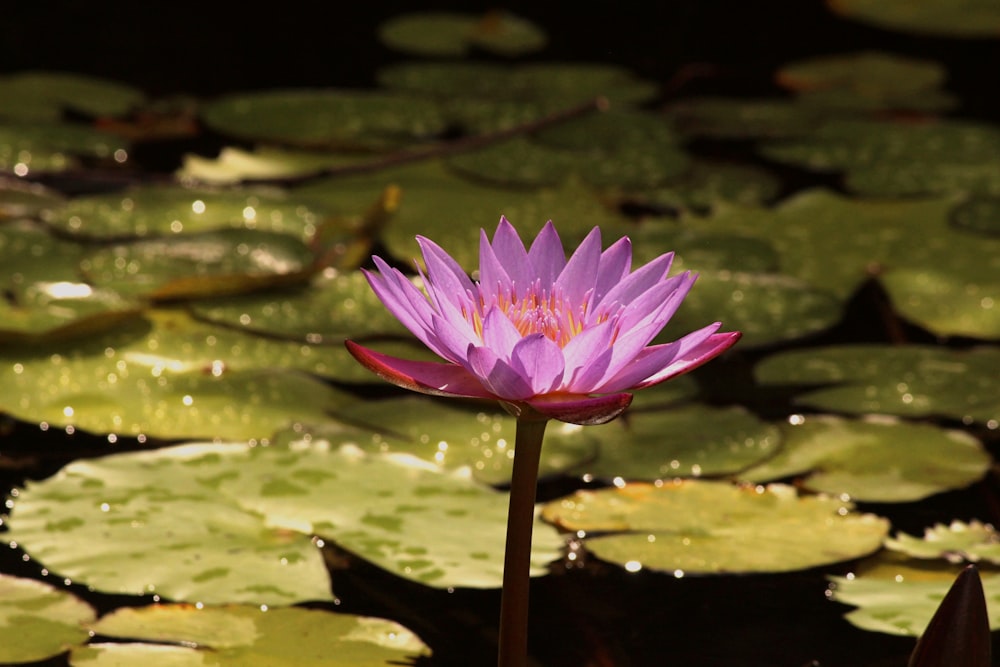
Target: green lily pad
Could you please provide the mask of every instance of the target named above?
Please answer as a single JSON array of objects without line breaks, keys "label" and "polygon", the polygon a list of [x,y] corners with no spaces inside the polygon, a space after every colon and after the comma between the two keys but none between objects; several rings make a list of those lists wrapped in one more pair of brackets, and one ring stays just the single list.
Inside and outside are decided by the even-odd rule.
[{"label": "green lily pad", "polygon": [[146,320],[132,320],[102,335],[82,339],[55,349],[41,345],[7,345],[0,353],[0,410],[21,420],[52,426],[83,429],[92,433],[141,435],[175,439],[201,437],[261,440],[297,421],[317,422],[357,400],[301,372],[357,365],[343,347],[306,346],[296,341],[275,341],[195,322],[176,312],[148,311]]},{"label": "green lily pad", "polygon": [[43,71],[24,71],[0,76],[0,98],[5,100],[0,116],[27,121],[55,121],[68,109],[75,112],[95,117],[124,115],[144,102],[144,95],[138,90],[121,83],[81,74]]},{"label": "green lily pad", "polygon": [[955,99],[939,89],[945,82],[947,72],[940,63],[876,51],[865,51],[810,58],[783,66],[775,76],[779,84],[797,93],[800,101],[830,109],[838,109],[870,111],[887,109],[941,111],[955,105]]},{"label": "green lily pad", "polygon": [[158,451],[113,455],[92,461],[78,460],[43,482],[31,483],[19,493],[8,523],[9,537],[50,570],[102,591],[132,595],[155,594],[179,601],[213,603],[288,604],[305,600],[333,600],[327,573],[321,556],[308,534],[275,525],[261,514],[218,498],[219,474],[239,475],[234,462],[244,460],[247,446],[227,444],[190,444]]},{"label": "green lily pad", "polygon": [[281,233],[243,229],[226,229],[217,231],[162,238],[143,239],[99,249],[85,256],[80,263],[84,275],[95,285],[112,289],[123,295],[140,296],[158,300],[175,299],[248,292],[256,289],[306,282],[314,271],[312,251],[298,238]]},{"label": "green lily pad", "polygon": [[796,339],[827,329],[840,319],[843,305],[835,296],[801,281],[781,274],[699,270],[698,281],[680,309],[656,339],[660,342],[673,340],[712,321],[722,321],[725,329],[742,331],[741,346],[758,346]]},{"label": "green lily pad", "polygon": [[201,108],[201,117],[210,128],[227,135],[244,139],[315,148],[385,149],[434,138],[442,133],[446,125],[439,106],[434,102],[409,96],[382,92],[321,89],[301,89],[297,90],[274,90],[228,95],[206,104]]},{"label": "green lily pad", "polygon": [[1000,236],[1000,197],[975,197],[963,202],[952,209],[950,221],[952,225],[958,229],[988,236]]},{"label": "green lily pad", "polygon": [[385,22],[379,28],[379,39],[387,46],[396,50],[418,55],[431,56],[463,56],[474,46],[500,55],[511,56],[522,55],[541,49],[547,41],[544,31],[533,23],[510,13],[501,11],[492,11],[480,16],[448,12],[422,12],[399,15]]},{"label": "green lily pad", "polygon": [[[310,536],[314,534],[403,577],[437,587],[496,587],[501,581],[508,494],[498,493],[462,475],[442,473],[433,465],[402,455],[365,455],[347,434],[340,443],[295,441],[284,447],[197,443],[72,463],[49,480],[29,484],[19,493],[9,520],[10,537],[48,569],[101,590],[135,594],[156,593],[174,600],[211,603],[286,604],[298,601],[331,599],[327,574]],[[560,554],[564,541],[550,528],[540,525],[535,532],[532,573],[538,575]]]},{"label": "green lily pad", "polygon": [[1000,340],[1000,275],[989,275],[989,270],[981,265],[969,264],[963,267],[940,266],[894,270],[883,277],[882,282],[900,316],[940,335]]},{"label": "green lily pad", "polygon": [[955,520],[948,525],[938,524],[926,530],[922,539],[900,532],[895,537],[886,540],[885,546],[891,550],[903,553],[910,557],[922,559],[944,559],[953,563],[979,562],[983,561],[1000,566],[1000,534],[993,526],[974,520],[968,523]]},{"label": "green lily pad", "polygon": [[21,177],[40,172],[53,172],[62,171],[76,165],[78,158],[114,159],[120,162],[127,160],[127,144],[117,136],[85,126],[60,123],[7,122],[0,124],[0,171],[9,172]]},{"label": "green lily pad", "polygon": [[[62,205],[64,201],[63,195],[52,189],[42,185],[8,177],[0,179],[0,220],[32,217],[36,217],[42,212]],[[6,231],[5,227],[0,232]]]},{"label": "green lily pad", "polygon": [[62,281],[46,283],[40,282],[33,283],[21,290],[8,292],[0,301],[0,341],[6,342],[48,339],[67,339],[88,335],[115,327],[125,320],[138,316],[141,307],[137,302],[124,298],[115,291],[93,287],[86,283]]},{"label": "green lily pad", "polygon": [[641,480],[725,475],[739,471],[771,455],[777,450],[780,440],[778,430],[741,408],[718,409],[700,405],[693,405],[655,410],[630,410],[621,418],[607,425],[587,428],[601,445],[596,459],[575,468],[586,478]]},{"label": "green lily pad", "polygon": [[737,164],[694,161],[684,175],[668,184],[629,193],[626,198],[658,209],[709,212],[722,202],[745,205],[763,204],[775,198],[781,190],[781,182],[775,175],[761,168]]},{"label": "green lily pad", "polygon": [[905,0],[827,0],[826,4],[833,11],[851,19],[887,29],[899,30],[904,32],[962,38],[995,38],[1000,32],[1000,8],[990,0],[963,0],[956,2],[949,0],[922,0],[918,4]]},{"label": "green lily pad", "polygon": [[912,424],[888,419],[855,421],[831,417],[811,417],[798,417],[784,428],[782,448],[774,458],[740,473],[739,478],[754,482],[765,482],[795,476],[805,476],[801,483],[804,488],[833,495],[845,494],[855,500],[869,502],[905,502],[919,500],[936,493],[968,486],[985,476],[993,461],[976,439],[960,431],[945,430],[928,424]]},{"label": "green lily pad", "polygon": [[809,136],[790,141],[766,143],[761,150],[767,158],[818,171],[845,171],[845,185],[855,193],[878,196],[905,196],[962,192],[995,195],[1000,194],[1000,129],[988,125],[945,121],[914,123],[851,119],[829,121]]},{"label": "green lily pad", "polygon": [[805,135],[813,131],[820,122],[821,114],[809,106],[787,101],[767,98],[752,99],[742,98],[704,97],[686,99],[671,104],[666,108],[668,118],[681,133],[688,136],[700,136],[724,139],[756,139],[793,137]]},{"label": "green lily pad", "polygon": [[[957,566],[950,564],[906,559],[889,552],[876,558],[855,575],[844,577],[831,577],[831,599],[858,608],[845,614],[845,619],[855,626],[865,630],[896,635],[916,637],[922,634],[958,574]],[[980,574],[985,596],[991,630],[1000,630],[1000,573],[983,569]]]},{"label": "green lily pad", "polygon": [[279,190],[258,188],[253,189],[216,190],[171,186],[141,186],[123,192],[100,194],[74,198],[64,206],[51,212],[46,221],[67,233],[99,238],[140,237],[151,235],[188,234],[232,228],[257,230],[284,233],[304,239],[312,238],[327,213],[302,197],[292,197]]},{"label": "green lily pad", "polygon": [[646,263],[667,252],[675,252],[671,268],[673,272],[688,270],[698,273],[705,272],[777,273],[780,266],[778,254],[772,244],[761,238],[725,232],[704,231],[696,228],[680,227],[661,220],[649,220],[629,235],[633,246],[633,264]]},{"label": "green lily pad", "polygon": [[822,410],[852,413],[881,413],[910,417],[943,416],[995,425],[1000,418],[1000,349],[984,347],[962,350],[949,350],[931,346],[844,345],[784,352],[765,359],[755,367],[757,381],[767,385],[806,385],[807,390],[796,398],[797,403]]},{"label": "green lily pad", "polygon": [[58,239],[34,226],[17,226],[8,224],[0,227],[0,263],[4,268],[0,283],[4,289],[18,291],[36,283],[79,282],[78,264],[83,251],[81,245]]},{"label": "green lily pad", "polygon": [[262,291],[251,294],[196,301],[188,307],[199,319],[264,335],[294,339],[315,344],[376,335],[408,335],[408,331],[385,307],[375,295],[362,273],[354,272],[316,276],[309,286],[277,291]]},{"label": "green lily pad", "polygon": [[140,640],[93,644],[74,650],[70,657],[72,667],[110,667],[117,665],[141,663],[150,667],[172,667],[176,665],[217,665],[221,667],[338,667],[385,667],[429,655],[429,650],[412,632],[389,620],[301,608],[262,609],[248,606],[196,607],[191,605],[165,604],[136,608],[122,608],[104,616],[89,627],[97,634],[122,640]]},{"label": "green lily pad", "polygon": [[479,231],[485,228],[491,237],[502,214],[506,215],[524,239],[533,238],[555,211],[559,215],[554,221],[567,248],[575,247],[594,226],[600,226],[605,234],[605,245],[626,234],[630,228],[629,221],[620,214],[605,207],[594,192],[571,179],[556,188],[542,188],[530,191],[487,187],[450,173],[438,161],[371,174],[325,180],[298,189],[302,196],[322,202],[335,209],[358,210],[377,198],[387,185],[394,184],[401,189],[402,205],[382,234],[382,240],[392,255],[407,264],[421,253],[414,237],[419,234],[433,239],[463,266],[471,270],[478,265]]},{"label": "green lily pad", "polygon": [[[0,573],[0,633],[9,639],[0,644],[0,662],[7,664],[27,663],[44,660],[62,653],[72,646],[85,643],[90,638],[84,624],[95,620],[97,614],[87,603],[68,592],[38,581]],[[16,635],[16,641],[9,640]]]},{"label": "green lily pad", "polygon": [[422,94],[441,99],[468,98],[496,101],[529,101],[555,103],[565,108],[604,96],[617,105],[638,104],[649,100],[657,93],[657,85],[638,77],[627,69],[606,64],[568,63],[541,63],[511,67],[493,64],[464,63],[402,63],[382,68],[377,75],[378,82],[387,88]]},{"label": "green lily pad", "polygon": [[[364,425],[373,431],[368,440],[360,443],[363,448],[374,451],[407,453],[447,470],[466,469],[477,479],[491,485],[509,484],[512,472],[516,421],[492,401],[477,411],[465,410],[422,397],[407,396],[399,399],[365,402],[351,409],[351,423]],[[576,425],[554,422],[548,426],[541,455],[539,474],[543,477],[562,473],[595,456],[598,442],[593,431]]]},{"label": "green lily pad", "polygon": [[478,151],[460,154],[447,160],[448,166],[460,173],[480,181],[495,183],[502,186],[529,187],[556,185],[565,180],[580,157],[569,152],[556,150],[522,138],[515,139],[491,145]]},{"label": "green lily pad", "polygon": [[792,571],[854,559],[879,549],[888,529],[888,521],[874,515],[850,513],[851,504],[823,496],[798,497],[792,487],[776,485],[765,487],[736,487],[729,483],[689,480],[652,484],[633,484],[597,491],[581,491],[545,506],[542,517],[566,530],[598,534],[583,539],[584,546],[598,558],[623,565],[628,572],[644,569],[673,572],[677,575]]}]

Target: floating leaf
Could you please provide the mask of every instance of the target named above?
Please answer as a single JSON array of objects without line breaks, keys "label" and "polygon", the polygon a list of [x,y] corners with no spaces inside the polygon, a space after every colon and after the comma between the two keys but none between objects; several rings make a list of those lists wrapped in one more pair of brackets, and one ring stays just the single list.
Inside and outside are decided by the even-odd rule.
[{"label": "floating leaf", "polygon": [[0,171],[10,172],[21,177],[40,172],[58,172],[76,165],[76,157],[107,159],[114,157],[120,161],[127,159],[126,143],[114,135],[84,126],[58,123],[0,122]]},{"label": "floating leaf", "polygon": [[956,228],[975,233],[991,236],[1000,236],[1000,197],[974,197],[952,208],[950,221]]},{"label": "floating leaf", "polygon": [[882,282],[900,316],[942,336],[963,336],[986,339],[1000,339],[1000,279],[1000,275],[989,275],[990,268],[968,262],[964,267],[942,265],[919,268],[894,270],[883,277]]},{"label": "floating leaf", "polygon": [[447,12],[420,12],[395,16],[381,25],[379,29],[379,38],[386,46],[404,52],[428,56],[463,56],[473,46],[502,55],[512,56],[525,54],[541,49],[546,43],[546,35],[536,24],[504,11],[491,11],[482,16]]},{"label": "floating leaf", "polygon": [[873,110],[889,109],[942,110],[954,105],[955,101],[939,89],[946,79],[946,70],[940,63],[876,51],[850,53],[816,57],[786,65],[777,72],[776,79],[779,84],[797,93],[800,101],[830,109]]},{"label": "floating leaf", "polygon": [[915,501],[940,492],[965,487],[982,478],[992,464],[992,459],[976,439],[961,431],[945,430],[929,424],[913,424],[891,420],[850,421],[833,417],[810,417],[795,420],[794,425],[785,427],[782,448],[774,458],[740,473],[739,478],[754,482],[772,481],[794,476],[805,476],[801,483],[804,488],[833,495],[845,494],[858,501],[873,502],[900,502]]},{"label": "floating leaf", "polygon": [[333,166],[356,163],[359,159],[357,155],[346,155],[286,150],[269,147],[259,148],[251,152],[235,147],[224,147],[214,159],[192,154],[185,155],[182,167],[176,172],[176,176],[183,181],[192,181],[216,185],[237,184],[247,180],[281,179],[307,175]]},{"label": "floating leaf", "polygon": [[75,645],[83,644],[90,638],[84,624],[96,619],[96,612],[87,603],[68,592],[38,581],[0,573],[0,632],[7,640],[0,643],[0,661],[4,664],[28,663],[54,657]]},{"label": "floating leaf", "polygon": [[709,211],[723,202],[745,205],[763,204],[775,198],[780,193],[781,183],[776,176],[760,168],[735,164],[695,161],[684,175],[668,184],[629,193],[626,198],[659,209]]},{"label": "floating leaf", "polygon": [[29,121],[57,121],[66,109],[95,117],[104,116],[122,116],[144,102],[144,95],[138,90],[121,83],[81,74],[43,71],[24,71],[0,76],[0,98],[5,101],[0,116]]},{"label": "floating leaf", "polygon": [[305,147],[385,149],[434,138],[442,133],[446,125],[438,104],[411,96],[380,92],[324,89],[303,89],[299,90],[275,90],[228,95],[202,106],[201,117],[207,125],[219,132],[239,138]]},{"label": "floating leaf", "polygon": [[83,273],[93,284],[113,289],[120,294],[164,300],[242,293],[258,289],[306,282],[314,271],[314,254],[300,239],[285,234],[247,229],[227,229],[218,231],[163,238],[143,239],[102,248],[85,256],[80,263]]},{"label": "floating leaf", "polygon": [[558,151],[521,138],[515,138],[474,152],[462,153],[447,160],[448,167],[477,180],[506,186],[535,187],[547,185],[556,185],[565,180],[575,164],[581,157],[566,151]]},{"label": "floating leaf", "polygon": [[793,571],[853,559],[878,550],[888,529],[888,522],[871,514],[849,514],[850,504],[822,496],[798,497],[792,487],[777,485],[765,487],[738,487],[722,482],[687,480],[652,485],[634,484],[597,491],[579,491],[569,497],[547,504],[542,517],[566,530],[600,534],[583,539],[585,548],[601,559],[622,564],[629,572],[645,568],[683,574]]},{"label": "floating leaf", "polygon": [[[375,431],[361,446],[368,450],[408,453],[448,470],[467,468],[475,478],[489,484],[508,484],[512,473],[516,420],[500,410],[492,402],[476,412],[456,408],[421,397],[406,397],[398,399],[366,402],[351,410],[351,423],[364,425]],[[548,427],[541,455],[540,476],[562,473],[595,456],[598,441],[592,431],[576,425],[557,422]]]},{"label": "floating leaf", "polygon": [[30,217],[36,217],[42,212],[62,205],[64,201],[63,196],[53,189],[37,184],[10,177],[0,178],[0,220],[6,219]]},{"label": "floating leaf", "polygon": [[990,0],[963,0],[959,3],[948,0],[922,0],[918,4],[906,0],[827,0],[827,6],[835,12],[852,19],[884,28],[906,32],[962,38],[995,38],[1000,32],[1000,8]]},{"label": "floating leaf", "polygon": [[983,561],[1000,566],[1000,534],[993,526],[974,520],[968,523],[956,520],[947,525],[938,524],[926,529],[922,539],[900,532],[895,537],[886,540],[885,547],[914,558],[927,559],[944,559],[953,563],[976,563]]},{"label": "floating leaf", "polygon": [[388,620],[302,608],[279,608],[263,610],[251,606],[197,607],[190,605],[164,604],[135,608],[123,608],[104,616],[89,627],[102,636],[150,643],[119,642],[93,644],[73,651],[70,659],[72,667],[111,667],[116,665],[141,663],[150,667],[209,664],[226,667],[385,667],[430,654],[428,648],[413,634],[398,624]]},{"label": "floating leaf", "polygon": [[945,416],[963,420],[995,424],[1000,418],[1000,350],[990,347],[956,350],[910,344],[906,347],[882,345],[845,345],[783,352],[765,359],[756,366],[755,375],[762,384],[827,386],[808,390],[796,398],[798,403],[823,410],[853,413],[881,413],[910,417]]},{"label": "floating leaf", "polygon": [[17,291],[9,291],[0,302],[0,341],[9,342],[14,341],[68,339],[111,329],[127,319],[137,316],[139,312],[139,303],[122,297],[115,291],[93,287],[86,283],[62,281],[46,283],[37,282]]},{"label": "floating leaf", "polygon": [[757,99],[714,97],[684,99],[667,106],[667,116],[681,133],[688,135],[727,139],[751,139],[792,137],[801,136],[813,131],[820,121],[821,115],[811,107],[782,100],[762,98]]},{"label": "floating leaf", "polygon": [[[831,599],[858,608],[845,614],[845,619],[853,625],[868,631],[915,637],[921,635],[955,579],[959,569],[954,565],[930,563],[926,561],[908,560],[890,552],[868,563],[856,575],[845,577],[831,576]],[[992,630],[1000,630],[1000,573],[984,570],[981,575]]]},{"label": "floating leaf", "polygon": [[327,213],[303,197],[291,197],[280,190],[259,188],[254,189],[215,190],[172,186],[141,186],[126,191],[78,197],[52,212],[45,220],[66,232],[90,237],[113,238],[196,233],[230,228],[247,229],[284,233],[304,239],[312,238]]}]

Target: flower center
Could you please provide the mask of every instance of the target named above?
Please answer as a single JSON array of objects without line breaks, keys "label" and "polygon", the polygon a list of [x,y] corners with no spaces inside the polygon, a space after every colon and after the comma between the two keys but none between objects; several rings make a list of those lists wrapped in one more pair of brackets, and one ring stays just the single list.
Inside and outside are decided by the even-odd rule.
[{"label": "flower center", "polygon": [[[482,337],[482,318],[488,308],[495,307],[503,311],[522,336],[541,333],[562,347],[583,330],[590,298],[584,298],[582,302],[577,304],[568,303],[558,291],[544,291],[536,281],[523,295],[518,294],[517,285],[512,286],[509,291],[497,291],[486,294],[480,285],[479,308],[472,316],[471,321],[478,334]],[[603,316],[597,321],[603,321],[607,316]]]}]

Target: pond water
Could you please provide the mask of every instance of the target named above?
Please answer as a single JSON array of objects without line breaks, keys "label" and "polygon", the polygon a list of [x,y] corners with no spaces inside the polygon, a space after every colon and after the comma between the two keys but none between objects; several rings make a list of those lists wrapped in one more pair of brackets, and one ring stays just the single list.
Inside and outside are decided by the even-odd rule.
[{"label": "pond water", "polygon": [[504,521],[515,421],[492,402],[433,400],[384,385],[345,352],[345,338],[406,358],[432,360],[377,300],[358,268],[373,268],[372,252],[411,274],[418,233],[435,240],[471,273],[478,265],[478,234],[505,215],[530,240],[551,217],[570,251],[597,225],[605,246],[629,235],[636,266],[675,250],[674,268],[700,277],[656,343],[670,341],[717,320],[744,337],[730,352],[689,374],[639,394],[626,416],[603,427],[550,424],[543,453],[531,592],[530,654],[539,666],[885,667],[906,665],[920,630],[964,562],[978,562],[994,627],[1000,627],[997,456],[1000,450],[1000,103],[993,81],[1000,13],[986,2],[977,21],[952,14],[946,1],[926,20],[897,4],[801,1],[752,6],[713,1],[627,9],[604,3],[572,8],[451,4],[334,8],[328,17],[303,2],[259,12],[130,3],[19,5],[0,28],[0,487],[6,496],[0,563],[0,664],[199,664],[208,650],[223,664],[411,664],[433,666],[494,665]]}]

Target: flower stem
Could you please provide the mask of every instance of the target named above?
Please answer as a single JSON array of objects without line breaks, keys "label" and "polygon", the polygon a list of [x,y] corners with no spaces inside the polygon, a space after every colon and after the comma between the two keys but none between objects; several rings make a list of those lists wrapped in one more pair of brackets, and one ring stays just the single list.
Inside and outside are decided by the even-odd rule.
[{"label": "flower stem", "polygon": [[529,604],[530,560],[535,500],[541,449],[547,420],[518,418],[515,439],[515,453],[509,503],[506,544],[503,575],[499,638],[498,667],[527,667],[528,610]]}]

